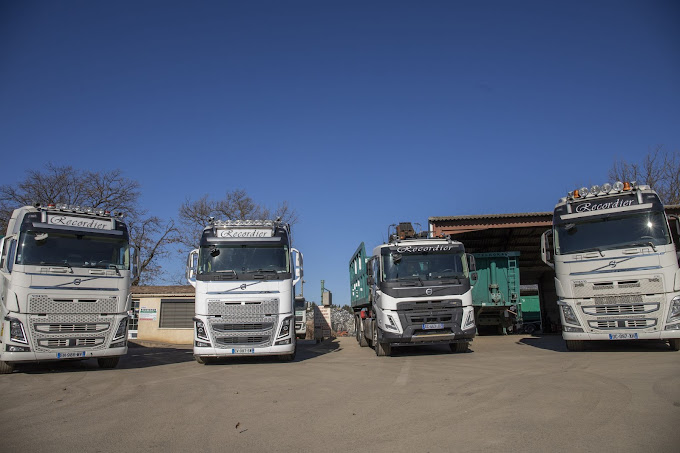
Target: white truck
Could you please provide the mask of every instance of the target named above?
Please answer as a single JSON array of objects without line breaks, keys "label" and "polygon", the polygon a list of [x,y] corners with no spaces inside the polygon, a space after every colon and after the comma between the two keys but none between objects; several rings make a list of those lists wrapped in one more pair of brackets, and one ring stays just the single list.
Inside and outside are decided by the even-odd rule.
[{"label": "white truck", "polygon": [[275,355],[284,360],[294,360],[296,352],[296,343],[294,310],[295,286],[302,277],[302,254],[291,246],[290,226],[279,221],[265,220],[238,220],[216,221],[212,217],[201,235],[200,248],[190,252],[187,265],[187,280],[195,287],[194,356],[198,363],[205,364],[215,358],[231,356]]},{"label": "white truck", "polygon": [[389,356],[394,346],[406,346],[440,344],[449,345],[452,352],[466,352],[476,332],[469,271],[474,270],[474,257],[466,254],[462,243],[453,240],[449,237],[433,237],[430,232],[415,233],[411,223],[403,222],[398,225],[391,225],[388,231],[389,242],[375,247],[371,257],[366,257],[364,243],[361,243],[349,262],[351,302],[355,317],[356,338],[360,346],[372,346],[377,356]]},{"label": "white truck", "polygon": [[297,339],[305,339],[307,332],[307,315],[308,303],[303,296],[297,296],[295,299],[295,331]]},{"label": "white truck", "polygon": [[573,191],[559,201],[554,210],[553,228],[542,235],[541,248],[543,261],[554,268],[556,289],[564,339],[568,350],[574,351],[583,350],[588,340],[666,340],[674,351],[680,350],[680,272],[673,235],[677,236],[679,222],[677,218],[667,218],[664,208],[657,194],[647,186],[626,182],[616,182]]},{"label": "white truck", "polygon": [[120,357],[127,353],[127,313],[131,305],[130,286],[138,267],[138,256],[129,244],[128,228],[119,214],[113,215],[106,210],[51,204],[44,207],[37,203],[14,210],[9,221],[7,231],[0,247],[0,312],[2,325],[0,336],[0,373],[11,373],[16,364],[23,362],[96,358],[101,368],[115,368]]}]

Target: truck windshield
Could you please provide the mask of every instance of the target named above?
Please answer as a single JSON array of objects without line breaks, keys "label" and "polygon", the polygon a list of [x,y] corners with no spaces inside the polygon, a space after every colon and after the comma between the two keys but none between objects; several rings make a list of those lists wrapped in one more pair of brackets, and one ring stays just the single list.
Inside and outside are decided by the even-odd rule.
[{"label": "truck windshield", "polygon": [[611,216],[588,220],[577,220],[573,222],[556,225],[555,230],[555,254],[567,254],[590,251],[599,251],[629,247],[665,245],[671,243],[664,213],[656,211],[639,213],[627,215]]},{"label": "truck windshield", "polygon": [[220,245],[201,246],[199,257],[198,273],[201,274],[222,272],[235,274],[261,272],[284,273],[289,272],[289,255],[287,246],[276,245],[272,246],[256,245]]},{"label": "truck windshield", "polygon": [[81,234],[70,232],[63,233],[32,231],[28,230],[22,233],[18,246],[16,263],[26,265],[42,265],[80,267],[129,269],[129,247],[126,239],[109,237],[101,235]]},{"label": "truck windshield", "polygon": [[392,253],[382,256],[383,266],[383,281],[390,282],[412,280],[434,280],[450,278],[462,278],[466,276],[467,271],[462,258],[463,254],[458,252],[454,253],[447,253],[398,254]]}]

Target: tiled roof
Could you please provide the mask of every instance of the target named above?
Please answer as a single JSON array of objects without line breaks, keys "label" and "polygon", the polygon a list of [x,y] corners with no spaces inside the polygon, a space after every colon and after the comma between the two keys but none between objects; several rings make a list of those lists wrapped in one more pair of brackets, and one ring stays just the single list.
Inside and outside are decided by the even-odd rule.
[{"label": "tiled roof", "polygon": [[182,295],[194,295],[195,291],[194,287],[190,285],[175,285],[173,286],[133,286],[131,290],[133,295],[169,295],[173,294]]}]

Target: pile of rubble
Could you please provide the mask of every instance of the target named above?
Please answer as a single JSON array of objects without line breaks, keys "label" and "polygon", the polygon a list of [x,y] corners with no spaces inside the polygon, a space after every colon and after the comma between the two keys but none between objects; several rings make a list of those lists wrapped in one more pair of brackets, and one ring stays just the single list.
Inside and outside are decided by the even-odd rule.
[{"label": "pile of rubble", "polygon": [[[331,327],[333,336],[352,336],[355,334],[354,319],[354,315],[346,310],[332,305],[331,310]],[[307,311],[307,339],[313,339],[314,327],[314,310]]]}]

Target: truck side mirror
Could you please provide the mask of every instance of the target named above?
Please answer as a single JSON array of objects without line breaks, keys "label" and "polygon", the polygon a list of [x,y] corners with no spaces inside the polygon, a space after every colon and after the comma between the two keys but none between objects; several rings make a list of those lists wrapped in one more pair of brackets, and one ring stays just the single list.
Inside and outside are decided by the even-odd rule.
[{"label": "truck side mirror", "polygon": [[552,243],[553,235],[553,230],[547,230],[542,234],[541,239],[541,255],[543,262],[549,266],[554,269],[553,248],[553,241]]},{"label": "truck side mirror", "polygon": [[680,219],[675,215],[670,215],[669,217],[668,215],[669,224],[673,238],[674,238],[674,242],[678,243],[677,239],[680,237]]},{"label": "truck side mirror", "polygon": [[141,271],[140,259],[139,250],[135,247],[130,247],[131,265],[131,280],[135,279],[139,276]]},{"label": "truck side mirror", "polygon": [[[465,253],[468,266],[468,270],[471,274],[471,279],[472,277],[472,272],[473,274],[476,270],[476,263],[474,255],[467,253]],[[476,273],[475,275],[475,280],[476,278]]]},{"label": "truck side mirror", "polygon": [[294,275],[293,286],[294,286],[302,279],[304,274],[303,267],[303,257],[302,253],[298,250],[292,247],[291,251],[293,255],[294,259],[294,266],[295,268],[293,274]]},{"label": "truck side mirror", "polygon": [[189,254],[187,260],[186,272],[186,276],[188,283],[195,287],[196,285],[196,280],[198,260],[198,254],[199,250],[194,248]]}]

